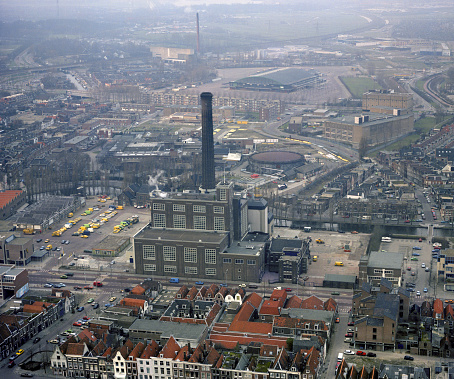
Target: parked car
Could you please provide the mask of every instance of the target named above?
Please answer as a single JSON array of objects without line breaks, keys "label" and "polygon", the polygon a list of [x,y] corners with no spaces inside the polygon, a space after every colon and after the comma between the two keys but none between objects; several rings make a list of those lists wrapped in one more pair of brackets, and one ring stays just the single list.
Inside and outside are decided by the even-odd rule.
[{"label": "parked car", "polygon": [[370,352],[368,352],[367,355],[369,357],[376,357],[376,353]]},{"label": "parked car", "polygon": [[356,355],[361,356],[365,356],[368,355],[364,352],[360,350],[359,349],[356,353]]},{"label": "parked car", "polygon": [[413,361],[414,359],[414,357],[407,355],[405,355],[404,357],[404,361],[405,360]]},{"label": "parked car", "polygon": [[78,308],[77,309],[78,312],[82,312],[84,309],[84,307],[82,306]]},{"label": "parked car", "polygon": [[112,296],[109,300],[109,302],[114,302],[117,298],[114,296]]},{"label": "parked car", "polygon": [[350,323],[349,321],[347,325],[350,326],[354,326],[354,322],[352,320]]},{"label": "parked car", "polygon": [[23,377],[33,377],[33,374],[25,372],[26,373],[21,373],[20,376]]},{"label": "parked car", "polygon": [[83,288],[79,286],[77,286],[72,287],[76,290],[80,290]]},{"label": "parked car", "polygon": [[425,272],[429,272],[430,271],[429,267],[426,267],[425,270]]},{"label": "parked car", "polygon": [[413,256],[420,256],[420,253],[413,252],[412,255]]},{"label": "parked car", "polygon": [[38,343],[41,339],[40,337],[35,337],[33,341],[34,344]]},{"label": "parked car", "polygon": [[346,355],[354,355],[355,353],[351,350],[345,350],[344,353]]},{"label": "parked car", "polygon": [[94,309],[100,308],[99,307],[99,303],[94,303],[92,304],[93,308]]},{"label": "parked car", "polygon": [[290,288],[285,288],[283,289],[287,292],[291,292],[293,290]]},{"label": "parked car", "polygon": [[49,343],[54,344],[59,344],[59,341],[55,339],[51,340],[50,339]]},{"label": "parked car", "polygon": [[78,326],[79,328],[82,324],[81,323],[76,321],[76,322],[73,323],[73,326]]},{"label": "parked car", "polygon": [[423,268],[425,268],[426,267],[425,263],[422,263],[421,266]]},{"label": "parked car", "polygon": [[353,333],[346,333],[345,336],[346,337],[352,338],[353,337]]},{"label": "parked car", "polygon": [[338,316],[335,320],[335,323],[339,323],[340,322],[340,318]]},{"label": "parked car", "polygon": [[15,364],[14,360],[13,360],[9,362],[7,366],[8,368],[12,368]]},{"label": "parked car", "polygon": [[421,295],[420,291],[417,291],[416,294],[416,296],[420,296]]},{"label": "parked car", "polygon": [[19,356],[23,354],[24,353],[24,349],[19,349],[16,353],[17,356]]},{"label": "parked car", "polygon": [[427,290],[429,289],[425,288],[423,289],[424,293],[427,293],[429,291]]},{"label": "parked car", "polygon": [[421,247],[417,246],[413,246],[413,250],[421,250]]},{"label": "parked car", "polygon": [[94,299],[93,298],[89,298],[87,301],[87,303],[93,303],[94,301]]}]

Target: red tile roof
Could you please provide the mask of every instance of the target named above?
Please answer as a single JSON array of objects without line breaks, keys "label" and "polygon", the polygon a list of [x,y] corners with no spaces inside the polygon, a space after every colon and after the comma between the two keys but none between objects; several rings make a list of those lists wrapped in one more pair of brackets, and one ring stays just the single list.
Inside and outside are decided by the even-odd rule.
[{"label": "red tile roof", "polygon": [[189,291],[186,285],[182,285],[184,286],[181,286],[177,293],[176,292],[175,298],[178,299],[184,299]]},{"label": "red tile roof", "polygon": [[297,328],[304,330],[306,325],[309,324],[309,330],[313,330],[315,325],[318,325],[318,330],[328,330],[328,328],[324,321],[316,320],[299,319],[295,318],[285,317],[275,317],[273,323],[273,327]]},{"label": "red tile roof", "polygon": [[253,305],[248,302],[244,303],[243,303],[240,309],[232,321],[232,323],[239,321],[249,321],[253,313],[256,309]]},{"label": "red tile roof", "polygon": [[189,351],[189,347],[190,346],[186,345],[182,347],[174,359],[176,361],[187,361],[188,358],[190,354],[188,353]]},{"label": "red tile roof", "polygon": [[302,299],[295,295],[294,295],[288,299],[284,307],[285,308],[299,308],[301,307]]},{"label": "red tile roof", "polygon": [[204,359],[203,352],[204,352],[204,348],[202,344],[199,344],[194,351],[190,357],[188,361],[188,362],[195,363],[202,363]]},{"label": "red tile roof", "polygon": [[0,192],[0,208],[3,208],[17,197],[21,195],[22,194],[22,190],[7,190]]},{"label": "red tile roof", "polygon": [[328,311],[332,311],[335,312],[337,308],[337,303],[334,299],[330,298],[324,303],[324,309]]},{"label": "red tile roof", "polygon": [[257,335],[250,335],[246,336],[241,333],[229,333],[225,334],[211,333],[210,336],[210,341],[214,343],[216,347],[217,346],[223,346],[221,347],[232,349],[238,344],[245,346],[252,342],[265,343],[271,345],[275,345],[281,348],[287,346],[287,337],[270,337],[272,338],[264,337],[260,337]]},{"label": "red tile roof", "polygon": [[145,292],[145,288],[141,287],[143,286],[138,285],[137,286],[133,288],[130,292],[132,294],[139,295],[143,295]]},{"label": "red tile roof", "polygon": [[280,315],[280,310],[282,309],[283,305],[282,301],[279,301],[267,300],[265,301],[264,301],[260,309],[259,314],[262,315]]},{"label": "red tile roof", "polygon": [[90,330],[86,329],[83,329],[78,335],[79,338],[81,339],[86,338],[88,342],[89,341],[92,342],[96,342],[97,339]]},{"label": "red tile roof", "polygon": [[[206,362],[210,364],[214,367],[218,364],[221,357],[221,355],[215,348],[211,347],[209,347],[208,353],[206,357]],[[222,365],[222,360],[221,363]]]},{"label": "red tile roof", "polygon": [[313,295],[308,298],[302,301],[301,306],[302,309],[311,309],[324,310],[324,304],[322,300],[317,297]]},{"label": "red tile roof", "polygon": [[452,320],[454,320],[454,311],[451,304],[448,304],[445,309],[445,318],[449,318],[448,316],[450,316],[451,321]]},{"label": "red tile roof", "polygon": [[84,353],[85,347],[86,345],[82,342],[78,342],[80,343],[69,343],[65,354],[68,355],[73,355],[82,356]]},{"label": "red tile roof", "polygon": [[158,353],[159,349],[159,347],[158,343],[154,340],[146,346],[140,357],[142,359],[148,359],[151,357],[156,357]]},{"label": "red tile roof", "polygon": [[128,306],[129,307],[133,307],[144,308],[145,300],[139,299],[130,298],[126,297],[119,302],[120,305]]},{"label": "red tile roof", "polygon": [[140,357],[145,348],[145,347],[144,343],[140,342],[139,342],[130,353],[128,356],[128,360],[135,360]]},{"label": "red tile roof", "polygon": [[248,302],[254,306],[254,308],[258,309],[262,301],[263,300],[261,296],[259,296],[256,292],[250,294],[244,299],[243,303],[244,303]]},{"label": "red tile roof", "polygon": [[173,336],[171,336],[161,351],[159,352],[159,356],[163,358],[175,358],[178,353],[180,349],[180,347],[176,341]]},{"label": "red tile roof", "polygon": [[438,298],[434,300],[433,305],[433,316],[435,319],[436,315],[436,314],[440,314],[443,318],[443,302],[439,299]]},{"label": "red tile roof", "polygon": [[219,290],[219,288],[216,284],[212,284],[208,289],[206,293],[205,292],[205,297],[208,298],[214,298],[216,294]]},{"label": "red tile roof", "polygon": [[188,292],[186,295],[186,299],[193,300],[196,296],[198,292],[198,290],[194,285]]},{"label": "red tile roof", "polygon": [[253,322],[241,321],[232,322],[228,332],[238,332],[256,334],[267,334],[272,332],[272,324],[268,323]]},{"label": "red tile roof", "polygon": [[274,289],[270,297],[270,300],[274,300],[274,301],[283,299],[285,303],[285,299],[287,298],[287,291],[286,291],[282,289],[280,290]]}]

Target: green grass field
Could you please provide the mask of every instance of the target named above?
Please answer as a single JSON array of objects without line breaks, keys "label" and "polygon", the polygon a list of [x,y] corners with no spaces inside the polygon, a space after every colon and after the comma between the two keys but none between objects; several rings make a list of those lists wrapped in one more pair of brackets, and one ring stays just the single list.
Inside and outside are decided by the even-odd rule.
[{"label": "green grass field", "polygon": [[341,80],[355,99],[360,99],[364,93],[369,90],[376,89],[381,89],[382,87],[372,79],[367,77],[340,77]]}]

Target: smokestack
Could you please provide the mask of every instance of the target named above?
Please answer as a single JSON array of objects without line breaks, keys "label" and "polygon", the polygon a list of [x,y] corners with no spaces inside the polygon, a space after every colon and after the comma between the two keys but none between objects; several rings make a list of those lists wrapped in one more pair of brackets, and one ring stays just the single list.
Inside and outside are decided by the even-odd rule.
[{"label": "smokestack", "polygon": [[196,25],[197,41],[197,54],[201,53],[200,52],[200,48],[199,31],[199,15],[197,11],[196,16]]},{"label": "smokestack", "polygon": [[202,118],[202,189],[206,191],[215,190],[215,178],[214,155],[213,130],[212,107],[212,93],[208,92],[204,92],[201,94]]}]

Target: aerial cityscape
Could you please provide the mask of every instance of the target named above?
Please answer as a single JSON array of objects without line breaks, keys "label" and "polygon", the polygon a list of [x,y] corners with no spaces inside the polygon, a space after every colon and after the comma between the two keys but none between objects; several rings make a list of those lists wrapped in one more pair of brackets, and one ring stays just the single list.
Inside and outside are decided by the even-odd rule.
[{"label": "aerial cityscape", "polygon": [[281,1],[217,0],[25,0],[15,2],[0,0],[0,371],[4,378],[188,379],[454,379],[454,3],[449,0],[360,0]]}]

